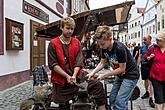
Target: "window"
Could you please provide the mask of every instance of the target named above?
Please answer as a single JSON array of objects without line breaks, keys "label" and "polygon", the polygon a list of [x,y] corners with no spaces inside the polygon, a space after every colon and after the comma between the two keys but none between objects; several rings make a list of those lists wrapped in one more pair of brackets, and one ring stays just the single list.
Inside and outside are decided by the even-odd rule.
[{"label": "window", "polygon": [[150,25],[149,28],[149,34],[151,34],[151,30],[152,30]]},{"label": "window", "polygon": [[164,29],[164,16],[162,16],[162,29]]},{"label": "window", "polygon": [[135,32],[135,38],[137,38],[137,32]]},{"label": "window", "polygon": [[138,31],[138,38],[140,38],[140,31]]},{"label": "window", "polygon": [[140,25],[140,21],[138,21],[138,25]]},{"label": "window", "polygon": [[74,0],[74,11],[77,12],[78,12],[78,0]]},{"label": "window", "polygon": [[158,31],[160,31],[160,22],[158,22]]},{"label": "window", "polygon": [[76,11],[79,12],[78,7],[79,9],[79,4],[78,0],[76,0]]},{"label": "window", "polygon": [[160,5],[160,11],[162,9],[162,5]]},{"label": "window", "polygon": [[155,31],[155,25],[153,25],[153,34]]},{"label": "window", "polygon": [[125,43],[127,40],[127,36],[125,34]]},{"label": "window", "polygon": [[84,10],[84,3],[81,1],[79,1],[79,12],[83,12]]}]

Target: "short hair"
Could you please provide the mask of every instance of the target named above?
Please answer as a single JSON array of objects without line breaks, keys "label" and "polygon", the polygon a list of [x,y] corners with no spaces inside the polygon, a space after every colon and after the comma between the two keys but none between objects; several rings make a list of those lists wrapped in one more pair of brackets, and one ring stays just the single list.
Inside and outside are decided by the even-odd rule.
[{"label": "short hair", "polygon": [[151,35],[148,34],[144,36],[143,39],[144,41],[144,39],[148,39],[150,42],[152,39]]},{"label": "short hair", "polygon": [[100,38],[106,39],[112,36],[112,33],[109,27],[110,26],[104,25],[102,26],[98,26],[95,33],[94,39],[102,39]]},{"label": "short hair", "polygon": [[148,37],[151,41],[152,39],[151,35],[147,35],[144,37]]},{"label": "short hair", "polygon": [[136,42],[133,42],[132,45],[136,45]]},{"label": "short hair", "polygon": [[159,34],[158,32],[157,38],[160,39],[164,39],[165,41],[165,32],[160,32]]},{"label": "short hair", "polygon": [[74,28],[75,28],[75,23],[74,19],[70,17],[65,17],[67,18],[62,18],[60,24],[60,28],[64,28],[64,25],[70,26]]},{"label": "short hair", "polygon": [[152,39],[151,35],[148,35],[149,39],[152,40]]}]

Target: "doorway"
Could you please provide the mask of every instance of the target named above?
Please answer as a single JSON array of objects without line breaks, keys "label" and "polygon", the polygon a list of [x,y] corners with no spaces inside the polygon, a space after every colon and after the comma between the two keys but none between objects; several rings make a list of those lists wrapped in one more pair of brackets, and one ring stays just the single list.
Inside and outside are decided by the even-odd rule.
[{"label": "doorway", "polygon": [[36,66],[45,65],[45,48],[46,50],[45,44],[46,40],[45,42],[46,39],[42,37],[37,37],[35,36],[35,32],[36,28],[40,27],[41,26],[43,25],[39,23],[32,20],[30,20],[30,70],[31,70]]}]

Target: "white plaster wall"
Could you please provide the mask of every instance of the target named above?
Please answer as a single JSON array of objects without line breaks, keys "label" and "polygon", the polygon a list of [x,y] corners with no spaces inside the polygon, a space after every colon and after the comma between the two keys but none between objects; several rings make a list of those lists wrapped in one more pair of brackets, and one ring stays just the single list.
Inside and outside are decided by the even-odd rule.
[{"label": "white plaster wall", "polygon": [[[154,6],[152,9],[151,7],[148,11],[147,9],[146,12],[144,14],[143,31],[143,36],[147,35],[148,34],[152,36],[152,42],[156,42],[156,37],[155,39],[156,35],[156,29],[155,27],[155,32],[153,32],[153,26],[154,24],[156,28],[155,15],[157,14],[156,9]],[[149,30],[150,25],[151,27],[151,33],[147,33],[147,27]]]},{"label": "white plaster wall", "polygon": [[[137,33],[137,37],[132,39],[131,39],[129,39],[128,43],[131,43],[136,42],[136,44],[140,43],[141,45],[142,43],[141,37],[142,39],[141,34],[141,27],[139,26],[137,26],[131,29],[129,29],[129,34],[130,38],[131,38],[131,34],[133,33]],[[140,30],[140,37],[138,37],[138,33]]]},{"label": "white plaster wall", "polygon": [[[60,14],[62,13],[59,13],[55,7],[56,7],[56,2],[59,0],[42,0],[42,2],[43,2],[49,6],[51,8],[55,10],[53,11],[56,11],[58,13],[62,16],[65,16],[67,15],[66,9],[64,9],[64,14],[62,15]],[[64,2],[64,6],[62,7],[67,7],[67,0],[63,0]],[[35,0],[31,0],[29,1],[33,1]],[[62,5],[60,2],[59,3]]]},{"label": "white plaster wall", "polygon": [[155,15],[157,14],[156,9],[157,8],[152,7],[154,8],[149,9],[151,10],[146,10],[148,11],[144,13],[144,22],[143,23],[144,25],[154,19],[155,19]]},{"label": "white plaster wall", "polygon": [[[0,76],[12,73],[22,71],[31,69],[30,68],[30,20],[32,20],[43,24],[47,24],[46,23],[22,12],[22,8],[23,0],[4,0],[4,55],[0,55]],[[6,50],[6,30],[5,24],[6,26],[5,19],[5,18],[12,19],[12,20],[20,22],[24,24],[24,33],[23,37],[24,41],[23,43],[24,45],[23,50]],[[25,0],[28,2],[32,4],[41,9],[48,14],[49,14],[49,21],[52,22],[60,19],[59,17],[48,10],[44,7],[42,6],[37,2],[33,0]],[[56,2],[56,0],[53,1]],[[63,15],[66,16],[66,15],[67,14]],[[65,8],[64,10],[66,10]],[[65,5],[66,7],[66,4]]]},{"label": "white plaster wall", "polygon": [[[143,21],[143,19],[142,14],[137,13],[137,9],[135,6],[133,10],[132,8],[131,15],[131,17],[129,21],[128,22],[128,36],[130,36],[130,39],[128,39],[128,43],[131,43],[136,42],[137,45],[138,43],[142,44],[142,32],[141,25]],[[131,34],[134,34],[132,33],[137,33],[137,38],[132,38],[131,40]],[[138,33],[140,30],[140,37],[138,37]],[[137,24],[137,26],[135,26],[135,21]],[[140,20],[140,25],[139,23]],[[133,23],[133,28],[132,26]],[[131,24],[131,29],[130,27]]]},{"label": "white plaster wall", "polygon": [[[154,24],[155,26],[155,21],[155,20],[148,23],[145,25],[143,25],[143,31],[144,29],[143,34],[144,36],[148,34],[151,35],[152,39],[152,42],[155,43],[156,41],[156,29],[154,33],[152,32],[151,34],[147,33],[146,29],[150,27],[151,25],[151,28]],[[153,29],[154,28],[150,29],[153,30]]]},{"label": "white plaster wall", "polygon": [[[157,13],[155,5],[156,3],[154,1],[150,0],[149,2],[148,0],[148,3],[145,8],[146,8],[144,14],[143,30],[143,36],[145,36],[147,34],[151,35],[152,37],[152,42],[155,42],[156,32],[156,24],[155,20],[156,22],[155,16]],[[147,27],[149,31],[149,27],[151,26],[151,33],[148,32],[148,34],[147,32]],[[153,25],[155,25],[155,32],[153,32]]]}]

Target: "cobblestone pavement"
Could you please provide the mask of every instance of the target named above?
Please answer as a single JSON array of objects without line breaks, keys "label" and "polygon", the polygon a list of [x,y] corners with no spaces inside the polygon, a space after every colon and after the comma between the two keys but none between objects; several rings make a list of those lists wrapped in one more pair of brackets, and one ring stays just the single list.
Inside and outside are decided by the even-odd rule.
[{"label": "cobblestone pavement", "polygon": [[[27,81],[23,83],[9,89],[2,91],[0,91],[0,110],[19,110],[20,106],[20,103],[24,100],[29,98],[32,97],[33,91],[32,80],[28,80],[30,81]],[[133,110],[154,110],[154,109],[150,107],[148,103],[148,99],[144,99],[138,98],[137,100],[133,101]],[[141,91],[141,95],[144,94],[144,89],[142,80],[139,80],[138,85],[139,86]],[[130,105],[130,101],[129,104],[129,110],[131,110]],[[109,85],[108,90],[110,87]]]},{"label": "cobblestone pavement", "polygon": [[[133,106],[133,110],[155,110],[149,106],[149,102],[148,99],[141,99],[141,97],[139,97],[139,98],[133,101],[132,102]],[[145,89],[144,89],[142,80],[139,80],[137,85],[140,89],[140,96],[141,96],[145,93]],[[107,91],[110,92],[111,91],[108,91],[109,90],[111,90],[112,86],[113,85],[110,85],[107,87]],[[129,100],[129,105],[128,106],[129,110],[131,110],[131,104]]]},{"label": "cobblestone pavement", "polygon": [[33,96],[32,95],[33,91],[32,80],[28,80],[30,81],[27,81],[16,86],[3,91],[0,91],[0,110],[21,110],[19,109],[20,107],[20,103],[24,100],[29,98]]},{"label": "cobblestone pavement", "polygon": [[[141,97],[140,97],[136,100],[134,101],[133,102],[133,110],[154,110],[154,109],[150,107],[149,102],[149,100],[147,99],[141,99]],[[138,82],[137,86],[140,88],[140,95],[141,96],[145,93],[145,89],[143,85],[143,81],[140,79]],[[130,106],[130,101],[129,103],[129,108]]]}]

